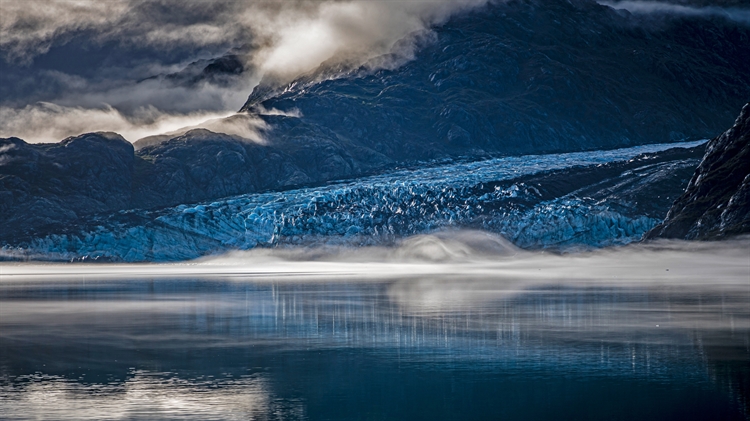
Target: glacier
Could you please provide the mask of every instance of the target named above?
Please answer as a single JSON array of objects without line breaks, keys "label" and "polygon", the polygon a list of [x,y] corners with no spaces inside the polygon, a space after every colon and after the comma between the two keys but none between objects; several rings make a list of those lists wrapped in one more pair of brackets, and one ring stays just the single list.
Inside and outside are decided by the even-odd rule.
[{"label": "glacier", "polygon": [[[177,206],[158,210],[129,210],[96,217],[84,223],[16,245],[6,245],[0,250],[5,258],[94,261],[171,261],[192,259],[210,254],[264,247],[331,245],[358,246],[394,244],[406,237],[454,228],[480,229],[500,234],[519,247],[529,249],[559,249],[602,247],[635,241],[661,221],[664,216],[641,210],[630,200],[623,199],[623,191],[635,188],[645,191],[673,177],[676,170],[683,169],[691,174],[699,159],[654,160],[654,154],[669,150],[696,148],[706,143],[702,141],[657,144],[602,151],[504,157],[472,162],[431,163],[362,178],[290,190],[240,195],[211,202]],[[537,182],[549,174],[551,178],[565,180],[565,170],[608,168],[618,171],[621,164],[623,170],[604,187],[600,179],[571,187],[574,191],[554,197]]]}]

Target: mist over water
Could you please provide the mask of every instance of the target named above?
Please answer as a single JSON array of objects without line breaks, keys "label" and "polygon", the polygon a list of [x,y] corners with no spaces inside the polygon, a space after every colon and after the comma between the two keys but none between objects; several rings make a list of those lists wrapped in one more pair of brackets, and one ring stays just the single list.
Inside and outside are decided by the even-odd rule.
[{"label": "mist over water", "polygon": [[187,276],[249,276],[255,279],[278,274],[304,279],[309,276],[389,279],[412,275],[453,274],[487,276],[507,276],[525,280],[549,279],[550,273],[536,273],[544,269],[554,270],[554,281],[605,281],[611,283],[651,282],[704,283],[711,279],[744,284],[750,274],[749,237],[717,242],[693,242],[678,240],[664,240],[578,252],[574,248],[562,253],[522,250],[497,234],[483,231],[446,229],[429,234],[408,237],[391,246],[371,246],[359,247],[347,245],[295,246],[232,251],[181,263],[159,264],[0,264],[4,281],[95,276],[110,279],[144,276],[163,278]]},{"label": "mist over water", "polygon": [[[0,268],[0,409],[9,419],[67,418],[86,419],[352,419],[366,413],[381,417],[446,419],[479,418],[503,412],[511,419],[553,419],[561,416],[581,419],[742,419],[747,416],[750,346],[750,262],[748,237],[719,243],[657,242],[572,254],[521,251],[496,235],[477,231],[448,231],[409,238],[392,247],[297,247],[242,251],[176,264],[2,264]],[[580,404],[570,405],[570,397],[587,397]]]}]

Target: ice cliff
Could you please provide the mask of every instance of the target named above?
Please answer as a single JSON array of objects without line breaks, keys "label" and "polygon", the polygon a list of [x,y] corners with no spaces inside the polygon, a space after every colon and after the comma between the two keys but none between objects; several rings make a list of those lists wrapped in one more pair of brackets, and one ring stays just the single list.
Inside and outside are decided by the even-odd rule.
[{"label": "ice cliff", "polygon": [[5,256],[62,259],[101,259],[121,261],[167,261],[193,258],[225,250],[324,244],[350,245],[393,244],[411,235],[456,228],[477,228],[499,233],[520,247],[561,249],[621,244],[636,240],[663,218],[663,211],[682,190],[698,161],[703,148],[696,142],[673,148],[669,145],[654,145],[607,151],[523,156],[414,168],[317,187],[236,196],[218,201],[178,206],[156,211],[132,210],[102,216],[26,243],[3,249]]}]

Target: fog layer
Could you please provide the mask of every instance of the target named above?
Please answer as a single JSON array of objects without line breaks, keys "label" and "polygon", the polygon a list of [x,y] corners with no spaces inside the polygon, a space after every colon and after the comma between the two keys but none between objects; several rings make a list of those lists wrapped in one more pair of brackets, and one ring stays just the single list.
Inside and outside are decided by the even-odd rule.
[{"label": "fog layer", "polygon": [[344,280],[361,279],[394,280],[425,277],[454,278],[462,289],[470,288],[472,280],[491,279],[495,282],[501,281],[523,288],[539,283],[588,283],[629,286],[639,283],[653,284],[718,285],[736,285],[749,288],[750,270],[750,238],[746,237],[717,242],[659,241],[571,254],[525,251],[515,247],[500,236],[482,231],[446,231],[441,233],[411,237],[392,247],[296,247],[237,251],[183,263],[169,264],[0,264],[2,282],[73,279],[81,276],[111,279],[147,276],[156,278],[191,277],[223,277],[278,280]]}]

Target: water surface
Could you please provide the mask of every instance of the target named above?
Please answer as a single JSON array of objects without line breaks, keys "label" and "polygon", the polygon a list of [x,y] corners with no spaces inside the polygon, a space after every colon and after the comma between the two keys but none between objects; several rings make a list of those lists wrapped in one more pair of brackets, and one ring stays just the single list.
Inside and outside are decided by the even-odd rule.
[{"label": "water surface", "polygon": [[475,234],[414,238],[397,249],[325,250],[289,250],[242,252],[184,265],[0,265],[0,419],[189,419],[330,420],[375,419],[433,420],[540,419],[747,420],[750,376],[750,266],[747,241],[717,244],[660,243],[572,255],[524,252]]}]

